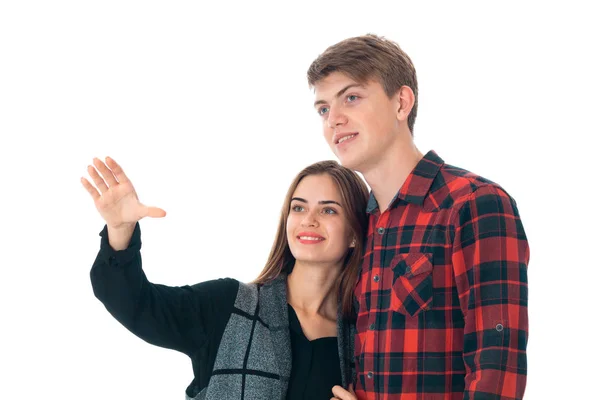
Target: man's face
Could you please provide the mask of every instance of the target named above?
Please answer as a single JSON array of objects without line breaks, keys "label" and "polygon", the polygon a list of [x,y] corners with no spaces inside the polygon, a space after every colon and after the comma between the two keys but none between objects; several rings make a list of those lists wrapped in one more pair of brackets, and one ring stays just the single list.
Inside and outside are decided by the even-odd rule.
[{"label": "man's face", "polygon": [[324,136],[332,150],[343,166],[363,173],[374,167],[397,137],[401,122],[398,118],[398,111],[400,104],[395,95],[390,99],[386,94],[381,84],[374,80],[370,80],[363,84],[358,83],[343,73],[333,72],[315,85],[315,108],[322,119],[322,123]]}]

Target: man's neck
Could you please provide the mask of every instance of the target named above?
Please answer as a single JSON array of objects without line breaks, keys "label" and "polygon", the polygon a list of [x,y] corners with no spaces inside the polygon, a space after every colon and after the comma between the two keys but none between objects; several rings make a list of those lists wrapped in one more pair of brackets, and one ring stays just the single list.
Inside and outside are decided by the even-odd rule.
[{"label": "man's neck", "polygon": [[416,147],[412,139],[408,140],[399,140],[394,143],[377,163],[363,173],[365,179],[372,190],[379,207],[380,212],[384,212],[388,207],[390,203],[420,160],[422,159],[423,155]]}]

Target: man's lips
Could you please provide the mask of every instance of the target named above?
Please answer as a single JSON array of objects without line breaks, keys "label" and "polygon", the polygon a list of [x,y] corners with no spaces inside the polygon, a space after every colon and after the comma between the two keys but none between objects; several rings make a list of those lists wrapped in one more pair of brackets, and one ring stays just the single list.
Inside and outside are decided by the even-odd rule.
[{"label": "man's lips", "polygon": [[358,135],[358,132],[346,132],[344,133],[338,133],[334,134],[333,139],[334,144],[337,145],[353,139]]}]

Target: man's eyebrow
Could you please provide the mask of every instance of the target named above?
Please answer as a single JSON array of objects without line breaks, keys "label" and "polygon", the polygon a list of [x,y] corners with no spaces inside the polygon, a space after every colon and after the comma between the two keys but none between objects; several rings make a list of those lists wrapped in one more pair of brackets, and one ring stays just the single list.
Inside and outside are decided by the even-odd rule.
[{"label": "man's eyebrow", "polygon": [[[364,88],[364,85],[362,85],[357,83],[353,83],[348,85],[336,93],[335,98],[338,98],[343,95],[344,92],[353,87],[360,87]],[[320,104],[325,104],[327,103],[323,100],[318,100],[314,102],[314,106],[316,106]]]},{"label": "man's eyebrow", "polygon": [[[332,200],[322,200],[317,203],[319,204],[335,204],[343,208],[339,202]],[[302,198],[296,197],[295,197],[290,200],[293,201],[295,200],[298,201],[305,203],[308,203],[308,201]]]}]

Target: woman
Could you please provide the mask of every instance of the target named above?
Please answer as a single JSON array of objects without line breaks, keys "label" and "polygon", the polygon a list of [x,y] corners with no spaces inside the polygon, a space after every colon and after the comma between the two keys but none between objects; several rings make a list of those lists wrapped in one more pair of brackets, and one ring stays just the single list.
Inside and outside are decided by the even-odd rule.
[{"label": "woman", "polygon": [[186,353],[192,360],[194,379],[186,391],[186,399],[330,399],[333,386],[349,387],[353,378],[352,296],[357,277],[367,219],[365,212],[368,195],[367,187],[357,174],[333,161],[320,162],[307,167],[296,176],[289,189],[283,206],[275,241],[265,267],[254,282],[247,284],[229,278],[209,281],[190,286],[172,287],[150,283],[142,270],[139,220],[145,217],[165,217],[165,210],[140,204],[133,186],[119,165],[107,157],[105,163],[98,159],[87,168],[95,187],[85,177],[81,180],[106,223],[101,233],[101,247],[90,273],[94,294],[118,321],[137,336],[152,344]]}]

